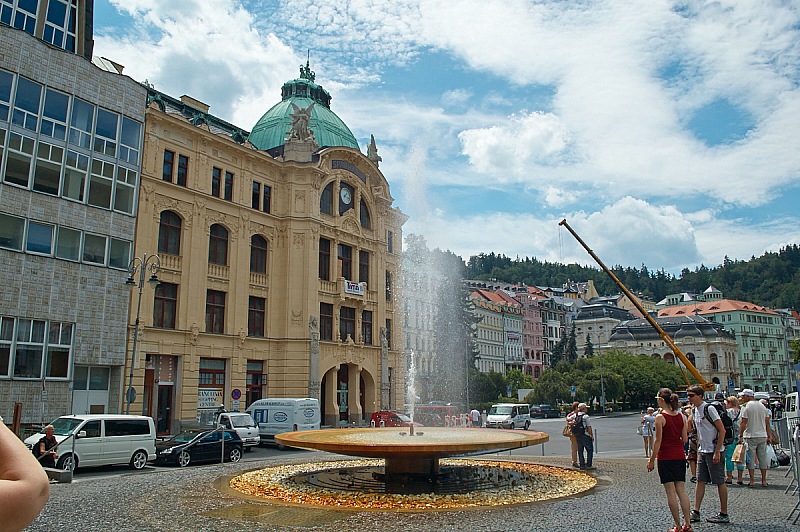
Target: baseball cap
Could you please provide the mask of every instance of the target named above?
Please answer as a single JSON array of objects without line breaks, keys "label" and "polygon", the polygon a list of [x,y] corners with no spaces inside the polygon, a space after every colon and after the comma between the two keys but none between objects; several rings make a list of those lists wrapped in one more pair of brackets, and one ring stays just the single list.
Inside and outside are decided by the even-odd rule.
[{"label": "baseball cap", "polygon": [[739,394],[739,396],[745,396],[754,397],[754,393],[752,389],[743,389]]}]

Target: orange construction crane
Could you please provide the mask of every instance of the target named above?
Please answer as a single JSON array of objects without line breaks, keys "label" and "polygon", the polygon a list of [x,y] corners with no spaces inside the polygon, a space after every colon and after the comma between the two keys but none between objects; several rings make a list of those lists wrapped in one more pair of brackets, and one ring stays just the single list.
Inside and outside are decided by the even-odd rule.
[{"label": "orange construction crane", "polygon": [[[669,347],[675,355],[695,378],[705,391],[714,391],[716,387],[715,383],[707,381],[666,332],[662,328],[657,322],[644,308],[633,294],[629,290],[587,245],[569,225],[565,219],[558,224],[565,227],[599,265],[605,273],[609,275],[617,286],[622,291],[648,322],[658,333],[661,338]],[[687,384],[690,384],[687,378]]]}]

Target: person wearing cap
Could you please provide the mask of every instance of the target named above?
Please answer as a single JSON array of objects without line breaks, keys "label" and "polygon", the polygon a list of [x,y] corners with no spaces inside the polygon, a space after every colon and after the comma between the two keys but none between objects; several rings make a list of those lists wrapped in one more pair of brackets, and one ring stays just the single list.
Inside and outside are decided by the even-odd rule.
[{"label": "person wearing cap", "polygon": [[755,488],[755,460],[757,457],[761,476],[761,487],[767,487],[767,470],[770,465],[767,453],[766,446],[771,443],[771,433],[769,425],[770,411],[759,401],[755,400],[755,395],[752,389],[745,389],[740,393],[741,401],[745,403],[741,410],[741,421],[738,442],[747,444],[747,451],[749,459],[747,466],[749,477],[749,487]]}]

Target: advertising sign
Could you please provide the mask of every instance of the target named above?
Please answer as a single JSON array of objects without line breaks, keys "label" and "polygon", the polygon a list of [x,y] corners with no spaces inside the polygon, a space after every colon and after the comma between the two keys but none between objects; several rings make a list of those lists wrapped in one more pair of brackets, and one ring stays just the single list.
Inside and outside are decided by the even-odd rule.
[{"label": "advertising sign", "polygon": [[224,390],[221,388],[200,388],[198,391],[198,410],[215,409],[223,402],[223,396]]},{"label": "advertising sign", "polygon": [[344,289],[345,293],[354,295],[363,296],[365,292],[364,287],[364,283],[360,283],[347,280],[345,280],[345,284]]}]

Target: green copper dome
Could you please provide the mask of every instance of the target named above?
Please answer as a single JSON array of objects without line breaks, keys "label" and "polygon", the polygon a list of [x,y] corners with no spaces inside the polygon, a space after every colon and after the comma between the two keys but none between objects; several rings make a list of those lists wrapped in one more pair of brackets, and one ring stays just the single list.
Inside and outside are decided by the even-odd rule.
[{"label": "green copper dome", "polygon": [[311,112],[309,126],[319,147],[341,146],[359,149],[358,142],[348,127],[330,108],[331,96],[323,87],[314,83],[315,75],[307,63],[305,67],[300,67],[300,78],[285,83],[282,88],[282,101],[275,105],[264,114],[253,127],[248,139],[258,150],[268,151],[283,146],[292,126],[291,114],[293,113],[292,103],[303,109],[315,104]]}]

